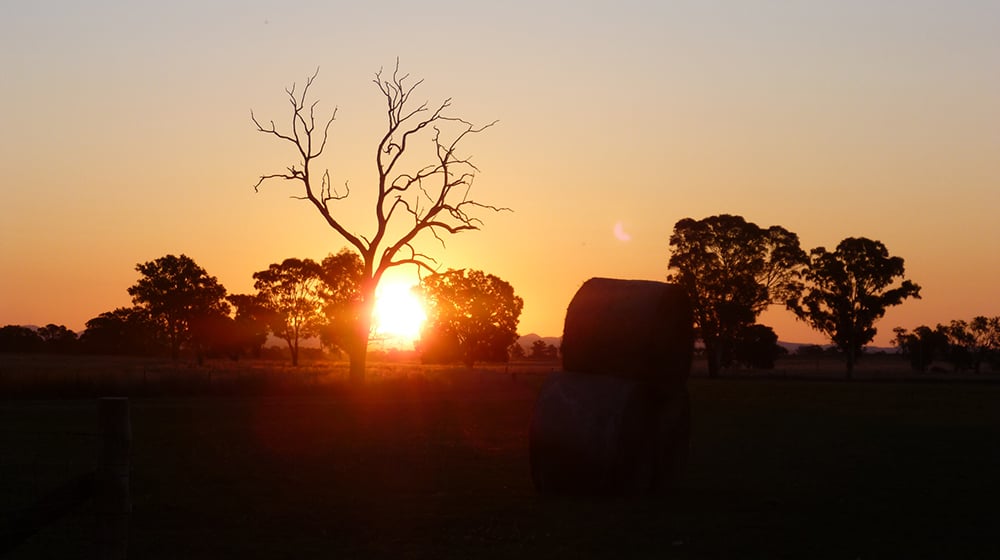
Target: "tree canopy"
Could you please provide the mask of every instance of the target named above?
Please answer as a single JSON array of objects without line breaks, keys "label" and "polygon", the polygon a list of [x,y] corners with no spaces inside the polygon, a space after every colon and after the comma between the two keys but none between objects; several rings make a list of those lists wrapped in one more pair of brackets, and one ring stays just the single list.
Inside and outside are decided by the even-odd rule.
[{"label": "tree canopy", "polygon": [[6,325],[0,328],[0,352],[11,353],[33,353],[39,351],[42,345],[42,340],[36,331],[28,327],[17,325]]},{"label": "tree canopy", "polygon": [[803,283],[798,286],[798,294],[789,298],[787,305],[797,316],[828,337],[846,355],[847,377],[852,376],[854,366],[864,348],[877,333],[874,323],[884,315],[888,307],[897,305],[909,297],[919,298],[920,287],[909,280],[903,280],[896,286],[896,281],[904,277],[904,262],[902,258],[890,256],[886,247],[881,242],[861,237],[842,240],[832,253],[821,246],[812,250],[808,267],[803,272]]},{"label": "tree canopy", "polygon": [[233,294],[226,297],[236,311],[233,318],[234,324],[235,338],[240,349],[255,357],[259,357],[262,349],[267,340],[269,331],[267,321],[268,312],[263,301],[255,294]]},{"label": "tree canopy", "polygon": [[[360,293],[364,272],[364,264],[358,254],[344,247],[339,253],[327,255],[320,264],[320,279],[319,294],[322,306],[323,323],[319,333],[321,342],[327,347],[334,350],[346,350],[349,356],[367,349],[368,336],[362,337],[353,335],[355,330],[360,322],[364,307]],[[365,345],[364,350],[358,345]]]},{"label": "tree canopy", "polygon": [[900,327],[894,329],[895,338],[893,342],[910,361],[914,370],[923,371],[936,360],[943,360],[951,364],[955,370],[965,370],[970,369],[975,373],[979,373],[983,364],[987,363],[996,369],[1000,361],[1000,317],[975,316],[970,322],[963,319],[951,321],[947,324],[939,324],[933,329],[924,325],[915,328],[912,332]]},{"label": "tree canopy", "polygon": [[470,368],[478,361],[507,361],[509,348],[517,341],[517,327],[524,300],[515,295],[513,287],[499,277],[476,270],[461,269],[435,274],[423,279],[417,289],[420,297],[424,301],[428,316],[417,348],[427,361],[461,361]]},{"label": "tree canopy", "polygon": [[787,350],[778,344],[778,337],[771,327],[759,324],[753,324],[745,328],[742,332],[734,347],[733,356],[734,361],[754,369],[773,369],[777,358],[787,353]]},{"label": "tree canopy", "polygon": [[141,275],[138,281],[127,290],[134,304],[144,309],[162,332],[170,350],[171,357],[176,360],[179,356],[182,345],[190,341],[193,333],[191,326],[193,321],[208,315],[228,315],[229,307],[225,300],[226,290],[215,277],[210,275],[191,258],[183,254],[179,256],[169,254],[155,260],[138,264],[135,268]]},{"label": "tree canopy", "polygon": [[671,252],[668,267],[672,271],[666,279],[683,287],[691,300],[698,335],[705,345],[710,375],[717,375],[720,368],[732,364],[734,347],[744,331],[769,304],[786,302],[795,285],[796,272],[806,263],[807,256],[800,247],[797,235],[779,226],[764,229],[740,216],[723,214],[696,220],[687,217],[677,222],[669,241]]},{"label": "tree canopy", "polygon": [[254,287],[257,291],[257,297],[266,312],[265,319],[272,333],[287,342],[293,367],[298,365],[300,339],[307,339],[317,335],[322,323],[321,306],[319,296],[319,286],[321,282],[320,265],[311,259],[288,258],[279,263],[271,264],[268,268],[254,273]]},{"label": "tree canopy", "polygon": [[358,255],[347,248],[338,253],[329,255],[320,263],[307,259],[288,258],[281,263],[271,264],[267,269],[254,273],[256,295],[249,299],[240,299],[247,312],[266,323],[271,333],[287,342],[293,365],[298,365],[300,340],[319,336],[323,344],[333,349],[346,348],[349,352],[356,340],[352,335],[357,323],[360,305],[359,288],[363,265]]},{"label": "tree canopy", "polygon": [[37,335],[41,339],[43,348],[46,352],[58,354],[64,354],[71,353],[75,351],[78,340],[77,334],[65,326],[51,323],[37,329]]},{"label": "tree canopy", "polygon": [[157,354],[164,349],[161,330],[144,307],[122,307],[101,314],[87,321],[85,330],[80,337],[80,344],[84,352],[91,354],[126,355],[138,355],[145,356]]}]

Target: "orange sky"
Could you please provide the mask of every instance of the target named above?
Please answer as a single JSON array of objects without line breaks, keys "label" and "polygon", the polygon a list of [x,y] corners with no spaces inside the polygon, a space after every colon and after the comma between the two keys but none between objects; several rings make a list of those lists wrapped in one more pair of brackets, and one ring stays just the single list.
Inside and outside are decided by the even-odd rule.
[{"label": "orange sky", "polygon": [[[359,199],[343,208],[364,233],[364,189],[374,178],[373,151],[383,126],[382,101],[370,78],[399,55],[403,69],[426,80],[417,97],[434,102],[453,96],[454,113],[481,123],[499,119],[499,125],[465,144],[481,171],[475,182],[476,198],[516,210],[511,214],[485,215],[485,230],[425,245],[446,267],[477,267],[509,281],[525,302],[520,331],[559,336],[566,306],[576,289],[590,276],[664,279],[672,225],[679,219],[731,212],[763,226],[779,224],[799,234],[804,248],[832,247],[848,235],[876,238],[906,260],[908,276],[923,287],[922,298],[889,311],[874,343],[887,346],[892,329],[1000,313],[996,280],[1000,275],[1000,72],[1000,3],[982,1],[692,2],[505,2],[435,2],[301,2],[172,2],[144,8],[133,2],[4,3],[0,8],[0,96],[4,117],[0,148],[0,324],[63,324],[76,329],[101,312],[130,303],[125,289],[136,280],[135,264],[170,253],[187,253],[233,292],[250,291],[252,273],[289,256],[319,258],[344,246],[313,210],[276,182],[255,195],[255,177],[293,162],[287,148],[255,132],[248,113],[287,123],[283,88],[321,68],[315,88],[323,110],[340,107],[325,162],[338,185],[348,179]],[[785,341],[822,342],[821,337],[780,309],[762,317]],[[612,234],[618,222],[632,239],[623,243]]]}]

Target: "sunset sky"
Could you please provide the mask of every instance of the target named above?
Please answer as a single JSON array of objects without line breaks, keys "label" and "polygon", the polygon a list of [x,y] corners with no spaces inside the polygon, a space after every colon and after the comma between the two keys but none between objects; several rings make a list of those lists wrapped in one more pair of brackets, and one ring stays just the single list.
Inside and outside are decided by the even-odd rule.
[{"label": "sunset sky", "polygon": [[[399,56],[402,70],[426,81],[414,96],[434,104],[452,96],[453,114],[482,124],[498,118],[499,125],[466,141],[465,150],[481,170],[474,187],[475,198],[515,212],[483,215],[484,230],[422,245],[447,268],[478,268],[509,281],[525,302],[519,332],[559,337],[566,305],[580,284],[594,276],[664,280],[669,236],[677,219],[734,213],[762,226],[781,225],[798,234],[804,248],[833,247],[846,236],[877,238],[906,262],[907,276],[923,287],[922,300],[908,301],[881,320],[876,345],[888,345],[894,326],[910,327],[1000,313],[1000,1],[558,1],[457,2],[451,1],[98,1],[4,2],[0,5],[0,264],[0,325],[60,323],[77,330],[99,313],[130,304],[126,290],[137,278],[134,265],[171,253],[189,255],[234,293],[252,290],[252,273],[287,257],[319,259],[346,246],[307,203],[290,199],[290,185],[274,182],[254,193],[256,178],[297,161],[288,147],[254,131],[249,112],[283,126],[290,115],[283,89],[320,69],[314,89],[322,114],[339,107],[324,161],[337,185],[348,180],[358,200],[343,207],[361,234],[367,230],[366,186],[374,184],[374,148],[384,129],[383,99],[371,79]],[[823,338],[780,308],[760,318],[788,342],[823,342]],[[616,223],[629,241],[615,237]]]}]

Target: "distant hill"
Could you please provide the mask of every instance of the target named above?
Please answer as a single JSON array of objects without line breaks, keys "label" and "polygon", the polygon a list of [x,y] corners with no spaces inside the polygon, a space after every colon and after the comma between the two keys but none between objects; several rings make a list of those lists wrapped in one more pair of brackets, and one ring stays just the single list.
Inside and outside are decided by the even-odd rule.
[{"label": "distant hill", "polygon": [[[800,347],[807,346],[820,346],[824,349],[828,349],[834,346],[831,344],[824,344],[802,343],[787,342],[779,340],[777,344],[783,347],[791,354],[795,354]],[[898,348],[891,346],[887,347],[873,346],[865,346],[864,351],[871,354],[883,352],[892,354],[898,352]]]},{"label": "distant hill", "polygon": [[[814,346],[814,344],[808,343],[798,343],[781,341],[779,340],[777,344],[787,350],[789,354],[795,354],[800,347],[807,346]],[[823,347],[825,349],[832,345],[818,345]]]},{"label": "distant hill", "polygon": [[541,340],[548,345],[553,345],[557,348],[561,346],[561,337],[543,337],[534,333],[532,333],[522,336],[518,340],[518,344],[524,348],[526,353],[530,353],[531,346],[538,340]]}]

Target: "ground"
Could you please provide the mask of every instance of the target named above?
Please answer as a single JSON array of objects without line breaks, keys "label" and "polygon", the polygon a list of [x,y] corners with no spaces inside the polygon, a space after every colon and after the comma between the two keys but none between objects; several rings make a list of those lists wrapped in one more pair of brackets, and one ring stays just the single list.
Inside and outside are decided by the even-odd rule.
[{"label": "ground", "polygon": [[[694,433],[688,472],[673,493],[663,498],[591,499],[542,498],[533,491],[528,470],[527,436],[535,397],[545,373],[537,368],[513,377],[502,369],[413,371],[399,368],[362,389],[319,387],[312,391],[275,391],[275,395],[145,396],[131,398],[133,435],[132,477],[133,505],[129,548],[132,558],[566,558],[994,558],[1000,551],[994,536],[1000,483],[994,468],[1000,463],[1000,385],[993,383],[806,380],[754,378],[692,379]],[[92,399],[28,400],[0,400],[0,422],[6,435],[3,464],[10,465],[0,486],[10,489],[19,459],[59,455],[37,451],[48,446],[41,438],[13,438],[11,433],[73,433],[93,425],[95,406]],[[58,522],[12,553],[11,558],[66,557],[87,547],[85,517]]]}]

